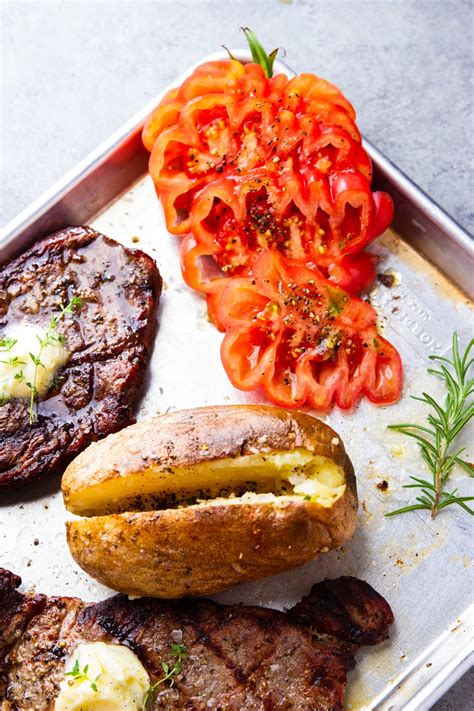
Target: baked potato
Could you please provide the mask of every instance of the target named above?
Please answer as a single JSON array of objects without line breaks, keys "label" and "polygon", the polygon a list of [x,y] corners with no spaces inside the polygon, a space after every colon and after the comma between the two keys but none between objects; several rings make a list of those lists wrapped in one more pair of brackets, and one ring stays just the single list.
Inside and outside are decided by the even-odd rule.
[{"label": "baked potato", "polygon": [[316,554],[338,547],[351,537],[356,526],[357,496],[353,467],[338,436],[332,429],[311,415],[265,406],[215,406],[175,412],[142,421],[91,445],[67,467],[61,484],[67,510],[86,517],[67,523],[67,538],[72,555],[83,569],[109,587],[129,594],[171,598],[215,593],[232,585],[287,570],[313,558]]}]

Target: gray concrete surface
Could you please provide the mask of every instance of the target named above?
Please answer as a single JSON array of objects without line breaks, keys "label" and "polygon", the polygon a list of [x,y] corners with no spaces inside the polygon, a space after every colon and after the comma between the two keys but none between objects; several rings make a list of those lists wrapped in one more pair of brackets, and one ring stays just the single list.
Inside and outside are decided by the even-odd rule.
[{"label": "gray concrete surface", "polygon": [[[469,231],[474,230],[471,163],[474,148],[472,114],[473,90],[473,4],[468,0],[381,0],[353,1],[270,0],[194,2],[173,1],[1,2],[2,87],[1,102],[1,187],[0,223],[5,223],[42,192],[156,94],[159,89],[191,63],[224,45],[241,46],[240,25],[250,25],[268,48],[285,46],[288,62],[294,69],[313,71],[338,84],[355,104],[361,131]],[[436,711],[470,711],[474,706],[474,676],[471,671],[435,707]]]}]

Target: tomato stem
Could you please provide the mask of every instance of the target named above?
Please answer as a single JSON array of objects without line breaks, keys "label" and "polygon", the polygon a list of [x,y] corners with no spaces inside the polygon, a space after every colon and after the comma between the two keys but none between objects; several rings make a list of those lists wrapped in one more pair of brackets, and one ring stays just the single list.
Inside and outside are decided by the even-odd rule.
[{"label": "tomato stem", "polygon": [[249,27],[242,27],[241,29],[245,36],[252,55],[252,58],[254,62],[262,67],[267,77],[270,78],[273,76],[273,64],[280,48],[276,48],[268,55],[254,32]]}]

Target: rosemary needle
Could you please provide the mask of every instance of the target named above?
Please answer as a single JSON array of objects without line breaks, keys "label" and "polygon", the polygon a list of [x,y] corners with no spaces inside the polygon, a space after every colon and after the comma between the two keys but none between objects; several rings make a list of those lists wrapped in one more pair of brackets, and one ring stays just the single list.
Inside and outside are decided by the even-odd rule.
[{"label": "rosemary needle", "polygon": [[432,481],[420,477],[410,476],[411,482],[403,487],[410,489],[419,489],[420,495],[415,498],[417,502],[390,512],[385,516],[392,516],[418,509],[430,510],[432,519],[443,509],[453,504],[458,505],[472,515],[474,511],[466,504],[474,500],[474,496],[459,496],[456,488],[447,492],[445,488],[454,466],[458,465],[472,477],[474,473],[474,465],[460,458],[465,448],[455,448],[454,441],[474,416],[474,404],[472,397],[474,390],[474,377],[468,377],[474,362],[471,352],[474,346],[474,339],[471,340],[463,354],[459,353],[458,335],[454,332],[452,344],[452,359],[434,355],[429,358],[439,363],[439,369],[429,368],[428,372],[442,379],[446,389],[445,404],[440,404],[430,395],[426,393],[411,398],[424,403],[430,408],[425,425],[405,423],[387,426],[392,429],[415,439],[418,443],[421,455],[432,476]]}]

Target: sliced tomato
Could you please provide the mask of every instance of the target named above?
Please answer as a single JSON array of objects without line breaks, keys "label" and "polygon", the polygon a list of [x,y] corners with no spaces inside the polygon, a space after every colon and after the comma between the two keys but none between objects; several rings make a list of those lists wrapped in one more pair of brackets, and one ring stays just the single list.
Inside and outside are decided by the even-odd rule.
[{"label": "sliced tomato", "polygon": [[248,277],[230,279],[222,289],[217,307],[217,319],[226,332],[221,351],[224,366],[232,383],[240,389],[262,387],[272,402],[287,407],[296,407],[306,402],[317,410],[326,410],[334,403],[344,409],[352,408],[363,394],[376,404],[387,404],[397,400],[401,391],[401,364],[398,352],[378,333],[376,313],[370,304],[350,295],[311,269],[285,260],[276,252],[265,250],[252,261],[252,274]]},{"label": "sliced tomato", "polygon": [[195,98],[206,94],[219,92],[226,93],[231,93],[239,90],[241,80],[246,74],[244,65],[239,62],[231,60],[225,60],[223,61],[211,61],[198,66],[191,76],[185,80],[179,88],[179,97],[183,103]]},{"label": "sliced tomato", "polygon": [[[264,248],[276,243],[286,257],[311,260],[323,266],[326,253],[333,259],[359,250],[387,226],[391,213],[391,200],[383,194],[373,197],[369,186],[372,175],[371,163],[361,144],[352,106],[335,86],[309,73],[289,80],[281,75],[269,80],[259,65],[227,61],[203,64],[178,88],[169,92],[147,122],[143,134],[144,145],[152,152],[150,171],[164,205],[168,228],[175,234],[185,234],[199,219],[186,216],[194,211],[194,199],[205,185],[221,186],[223,178],[240,187],[234,195],[232,208],[235,215],[245,212],[248,192],[261,189],[251,186],[257,181],[271,181],[267,209],[271,216],[273,226],[253,237]],[[298,235],[295,227],[289,228],[286,221],[295,216],[301,221],[304,234]],[[248,220],[237,218],[239,231],[248,229]],[[291,232],[288,246],[282,237]],[[213,201],[210,213],[216,208]]]},{"label": "sliced tomato", "polygon": [[[202,251],[212,255],[220,269],[228,276],[240,276],[248,273],[248,266],[252,256],[265,249],[275,249],[291,260],[298,260],[319,269],[327,277],[354,295],[368,289],[375,275],[375,258],[365,253],[340,254],[337,249],[331,249],[328,237],[331,231],[329,217],[322,209],[318,209],[312,226],[307,216],[307,209],[290,188],[281,195],[271,177],[255,173],[240,182],[222,178],[206,186],[194,199],[190,226],[196,243],[202,245]],[[185,272],[185,280],[190,281]]]},{"label": "sliced tomato", "polygon": [[336,86],[321,78],[309,73],[303,73],[291,79],[285,88],[287,101],[295,102],[297,106],[301,96],[307,100],[318,99],[324,99],[339,107],[345,111],[351,119],[355,119],[356,115],[353,107]]},{"label": "sliced tomato", "polygon": [[375,280],[377,258],[375,255],[365,252],[361,252],[344,256],[340,260],[336,260],[327,263],[324,272],[330,280],[346,291],[355,296],[367,291]]},{"label": "sliced tomato", "polygon": [[374,207],[373,217],[368,230],[368,242],[381,235],[390,225],[394,216],[394,207],[392,198],[386,193],[380,191],[373,193]]},{"label": "sliced tomato", "polygon": [[367,290],[375,277],[376,257],[364,251],[366,246],[386,229],[393,217],[393,204],[388,194],[371,191],[372,164],[361,143],[353,107],[336,86],[310,73],[290,79],[280,74],[268,80],[260,66],[228,60],[203,64],[177,88],[169,91],[145,124],[142,141],[150,152],[150,173],[163,206],[167,227],[172,233],[184,236],[180,252],[182,273],[187,284],[206,296],[211,320],[225,333],[221,356],[232,383],[245,390],[260,387],[274,403],[294,408],[305,403],[323,411],[335,404],[344,409],[352,407],[363,395],[379,405],[396,401],[401,391],[401,363],[397,352],[378,332],[374,309],[355,295]]},{"label": "sliced tomato", "polygon": [[257,329],[251,326],[247,325],[229,329],[222,343],[221,350],[221,357],[228,376],[233,385],[242,390],[255,390],[262,384],[264,376],[268,369],[272,370],[275,357],[276,343],[263,328]]}]

